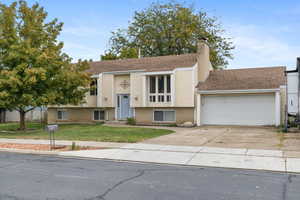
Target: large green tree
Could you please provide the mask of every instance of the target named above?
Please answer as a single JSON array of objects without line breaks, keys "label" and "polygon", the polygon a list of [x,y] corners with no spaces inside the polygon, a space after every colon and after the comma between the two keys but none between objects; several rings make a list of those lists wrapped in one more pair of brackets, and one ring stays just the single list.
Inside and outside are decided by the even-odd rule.
[{"label": "large green tree", "polygon": [[205,11],[197,11],[193,6],[177,3],[172,1],[164,4],[158,3],[153,3],[147,8],[141,11],[135,12],[132,20],[127,29],[119,29],[112,33],[112,37],[110,39],[110,47],[101,58],[103,60],[126,58],[134,58],[138,57],[138,50],[140,50],[141,55],[145,57],[150,56],[177,55],[187,53],[195,53],[197,50],[197,43],[199,39],[206,38],[211,50],[211,60],[214,67],[219,68],[226,66],[228,63],[228,59],[232,59],[232,55],[231,51],[234,47],[230,39],[224,36],[224,31],[218,21],[215,17],[209,17]]},{"label": "large green tree", "polygon": [[58,41],[57,38],[62,29],[63,24],[58,22],[57,19],[47,21],[47,14],[42,7],[37,4],[30,6],[24,1],[18,1],[8,5],[0,4],[0,102],[0,106],[12,110],[18,110],[20,114],[20,129],[25,130],[25,116],[28,111],[40,106],[54,105],[75,104],[82,102],[90,82],[88,74],[84,72],[89,64],[85,61],[80,61],[76,64],[71,64],[71,58],[66,54],[62,52],[63,43]]}]

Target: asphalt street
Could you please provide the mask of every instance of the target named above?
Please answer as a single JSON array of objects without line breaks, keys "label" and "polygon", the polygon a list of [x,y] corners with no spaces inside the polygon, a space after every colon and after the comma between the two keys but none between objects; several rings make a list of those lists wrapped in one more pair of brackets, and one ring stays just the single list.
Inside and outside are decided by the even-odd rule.
[{"label": "asphalt street", "polygon": [[54,156],[21,154],[0,152],[0,200],[40,200],[44,199],[53,200],[71,199],[102,200],[251,200],[300,200],[300,175],[293,174],[258,171],[214,168],[209,168],[147,164],[138,163],[118,162],[103,160],[93,160],[66,158]]}]

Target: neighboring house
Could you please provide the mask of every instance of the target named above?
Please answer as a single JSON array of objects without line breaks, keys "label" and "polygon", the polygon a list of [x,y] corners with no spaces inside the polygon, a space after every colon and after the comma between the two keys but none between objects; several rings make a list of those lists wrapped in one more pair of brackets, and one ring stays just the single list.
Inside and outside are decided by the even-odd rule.
[{"label": "neighboring house", "polygon": [[[18,111],[16,110],[11,111],[4,109],[0,109],[0,121],[1,123],[8,122],[19,122],[20,120],[20,116]],[[44,118],[45,109],[41,107],[38,107],[26,113],[26,121],[42,121]]]},{"label": "neighboring house", "polygon": [[53,106],[48,107],[48,123],[65,122],[93,122],[107,120],[125,120],[133,116],[138,124],[179,123],[190,122],[199,125],[211,124],[234,125],[279,125],[284,115],[282,114],[285,103],[285,67],[279,67],[232,70],[213,70],[209,58],[209,49],[205,42],[199,42],[197,53],[180,55],[153,57],[107,61],[91,62],[89,71],[94,79],[92,84],[98,88],[86,95],[86,103],[81,105]]},{"label": "neighboring house", "polygon": [[300,58],[297,58],[297,65],[295,70],[293,70],[287,71],[287,92],[288,96],[287,103],[288,107],[287,107],[289,116],[290,115],[292,115],[294,116],[299,113],[299,94],[300,96],[299,89],[300,89],[299,84],[300,84],[299,80],[300,72],[299,74],[300,66]]}]

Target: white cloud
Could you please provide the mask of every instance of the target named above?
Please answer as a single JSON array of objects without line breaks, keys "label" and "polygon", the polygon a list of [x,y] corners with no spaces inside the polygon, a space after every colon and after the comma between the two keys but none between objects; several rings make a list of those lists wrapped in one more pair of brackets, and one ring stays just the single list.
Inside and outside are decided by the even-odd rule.
[{"label": "white cloud", "polygon": [[230,34],[236,47],[234,51],[234,60],[230,61],[229,68],[253,67],[264,66],[277,66],[281,65],[286,66],[293,67],[297,56],[300,56],[300,45],[295,44],[290,42],[288,38],[280,37],[271,30],[267,28],[254,25],[231,25],[228,30],[230,30]]}]

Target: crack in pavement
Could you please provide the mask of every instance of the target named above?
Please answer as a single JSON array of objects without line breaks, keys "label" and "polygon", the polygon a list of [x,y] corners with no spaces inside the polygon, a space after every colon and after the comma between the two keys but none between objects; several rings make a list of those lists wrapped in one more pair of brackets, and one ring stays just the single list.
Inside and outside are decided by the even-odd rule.
[{"label": "crack in pavement", "polygon": [[[88,200],[106,200],[105,197],[114,190],[123,184],[132,180],[138,178],[142,176],[147,172],[164,171],[188,171],[192,171],[205,170],[205,168],[197,168],[195,169],[172,169],[174,170],[166,169],[148,169],[138,170],[138,174],[134,176],[127,178],[124,179],[118,182],[111,187],[106,190],[101,194],[97,196],[85,199]],[[292,183],[292,179],[297,176],[295,175],[289,174],[288,178],[287,176],[287,180],[283,185],[283,200],[286,200],[286,196],[287,192],[286,192],[288,187],[287,186]],[[238,175],[247,176],[260,176],[261,178],[261,175],[257,175],[249,173],[241,172],[240,172],[236,174]],[[220,170],[216,171],[219,173],[223,173],[226,171]],[[114,170],[117,171],[119,170]]]},{"label": "crack in pavement", "polygon": [[[138,170],[138,174],[134,176],[124,179],[120,181],[111,187],[106,190],[105,192],[100,195],[91,198],[85,199],[88,200],[106,200],[105,197],[106,196],[110,193],[115,189],[121,185],[132,180],[140,177],[144,175],[146,171],[147,172],[164,171],[174,172],[175,171],[197,171],[206,169],[204,168],[198,168],[194,169],[172,169],[174,170],[166,169],[148,169]],[[118,171],[117,169],[116,171]]]},{"label": "crack in pavement", "polygon": [[292,183],[292,178],[296,177],[296,175],[289,174],[289,175],[286,182],[283,183],[282,199],[282,200],[286,200],[287,195],[287,191],[288,185]]},{"label": "crack in pavement", "polygon": [[223,132],[222,130],[222,133],[219,134],[212,138],[208,139],[206,139],[208,140],[201,145],[204,146],[214,141],[219,138],[224,136],[225,135],[229,132],[230,128],[226,128]]},{"label": "crack in pavement", "polygon": [[111,187],[109,188],[103,193],[102,194],[95,197],[93,197],[85,200],[97,200],[97,199],[101,200],[105,200],[105,196],[107,195],[115,189],[121,185],[127,182],[137,178],[143,176],[145,172],[145,170],[139,170],[140,172],[136,175],[122,180],[117,183]]},{"label": "crack in pavement", "polygon": [[[167,169],[166,170],[162,169],[146,169],[142,170],[138,170],[138,174],[134,176],[124,179],[120,181],[111,187],[109,188],[103,193],[95,197],[89,198],[85,200],[105,200],[105,196],[106,196],[110,193],[115,189],[121,185],[132,180],[140,177],[144,175],[146,171],[179,171],[195,171],[192,169],[177,169],[173,170]],[[194,170],[205,169],[203,168],[198,168]]]}]

